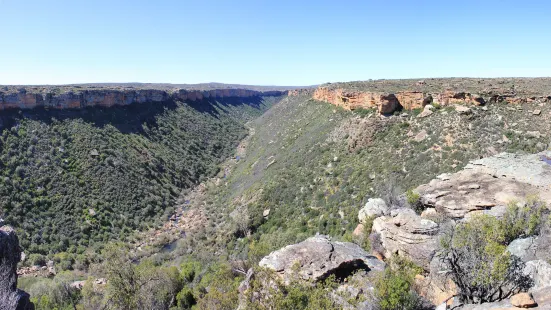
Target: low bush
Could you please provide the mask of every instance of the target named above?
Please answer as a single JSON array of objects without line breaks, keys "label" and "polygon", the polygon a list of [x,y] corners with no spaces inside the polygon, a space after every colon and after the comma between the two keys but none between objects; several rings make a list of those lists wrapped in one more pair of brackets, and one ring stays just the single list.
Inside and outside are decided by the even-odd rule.
[{"label": "low bush", "polygon": [[421,298],[414,290],[414,279],[415,275],[421,273],[422,269],[406,259],[398,256],[394,256],[389,260],[389,264],[385,270],[377,279],[375,283],[375,289],[374,293],[376,302],[381,310],[393,310],[398,309],[411,310],[423,308],[423,302]]}]

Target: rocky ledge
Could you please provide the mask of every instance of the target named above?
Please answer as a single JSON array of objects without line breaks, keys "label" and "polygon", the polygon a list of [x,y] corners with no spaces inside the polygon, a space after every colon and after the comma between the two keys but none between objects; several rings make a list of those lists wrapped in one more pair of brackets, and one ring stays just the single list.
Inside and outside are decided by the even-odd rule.
[{"label": "rocky ledge", "polygon": [[545,201],[551,201],[551,151],[547,151],[537,154],[524,155],[504,153],[471,162],[460,172],[453,174],[442,174],[428,184],[420,186],[416,190],[421,196],[421,202],[430,209],[435,209],[436,213],[440,213],[456,219],[461,219],[477,213],[489,213],[493,215],[499,215],[505,212],[507,203],[513,200],[521,202],[527,197],[535,195]]},{"label": "rocky ledge", "polygon": [[436,103],[443,106],[452,105],[484,105],[488,103],[503,102],[514,104],[537,102],[547,102],[551,101],[551,96],[534,96],[526,97],[508,93],[490,93],[485,96],[468,92],[447,90],[439,92],[429,92],[413,90],[406,90],[397,92],[373,91],[349,90],[342,88],[331,88],[323,86],[316,89],[313,94],[313,99],[330,103],[348,110],[376,108],[382,114],[390,114],[397,110],[404,109],[408,110],[422,108],[429,104]]},{"label": "rocky ledge", "polygon": [[56,109],[79,108],[94,106],[108,107],[116,105],[127,105],[135,103],[154,103],[163,102],[171,100],[186,101],[186,100],[193,101],[211,98],[215,99],[220,98],[236,97],[243,98],[262,96],[277,96],[286,95],[288,91],[271,90],[273,91],[260,91],[234,88],[224,89],[199,90],[179,89],[159,89],[105,88],[85,89],[73,88],[69,87],[57,89],[31,87],[27,88],[23,87],[17,89],[6,87],[0,88],[0,110],[9,109],[31,109],[37,107],[51,108]]}]

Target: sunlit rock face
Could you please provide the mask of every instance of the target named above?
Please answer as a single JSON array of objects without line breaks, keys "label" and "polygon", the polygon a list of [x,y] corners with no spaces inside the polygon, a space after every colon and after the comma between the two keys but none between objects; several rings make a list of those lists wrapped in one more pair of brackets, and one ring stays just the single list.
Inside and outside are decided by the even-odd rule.
[{"label": "sunlit rock face", "polygon": [[169,91],[157,89],[138,89],[134,90],[126,89],[107,89],[75,90],[67,89],[60,92],[32,90],[28,90],[24,87],[16,90],[0,90],[0,110],[9,109],[31,109],[36,107],[40,107],[58,109],[66,109],[90,107],[96,106],[105,107],[128,105],[136,103],[157,103],[171,100],[188,101],[193,101],[202,100],[208,98],[214,99],[221,98],[236,97],[245,98],[259,96],[275,96],[286,95],[287,91],[259,91],[244,89],[189,90],[179,89]]}]

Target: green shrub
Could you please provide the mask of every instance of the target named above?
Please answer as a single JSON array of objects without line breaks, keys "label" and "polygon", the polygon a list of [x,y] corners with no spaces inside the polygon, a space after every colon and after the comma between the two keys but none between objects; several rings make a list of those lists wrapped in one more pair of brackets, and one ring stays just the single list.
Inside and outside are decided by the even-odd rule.
[{"label": "green shrub", "polygon": [[250,283],[250,287],[245,293],[247,305],[247,309],[256,310],[281,309],[284,310],[312,310],[325,309],[332,310],[340,309],[331,298],[329,292],[335,289],[337,284],[333,275],[320,283],[312,283],[296,279],[285,285],[281,280],[273,271],[259,268],[255,270],[255,274],[254,278]]},{"label": "green shrub", "polygon": [[418,295],[413,290],[414,279],[415,275],[421,273],[422,269],[406,259],[394,255],[389,262],[389,266],[385,270],[376,280],[374,294],[379,307],[382,310],[407,309],[420,309],[422,301]]},{"label": "green shrub", "polygon": [[192,259],[188,259],[180,265],[180,275],[182,279],[184,282],[189,283],[193,282],[195,278],[200,272],[202,268],[201,263],[195,260]]},{"label": "green shrub", "polygon": [[193,290],[190,288],[186,286],[178,293],[176,297],[177,303],[179,309],[191,309],[197,302],[194,295],[193,294]]},{"label": "green shrub", "polygon": [[30,265],[35,266],[33,265],[44,266],[46,265],[46,257],[40,254],[38,254],[32,253],[34,254],[30,254],[27,259]]},{"label": "green shrub", "polygon": [[507,250],[507,244],[510,239],[521,236],[523,232],[519,229],[513,228],[512,232],[503,224],[508,222],[509,213],[501,220],[489,215],[476,215],[467,222],[459,224],[441,239],[441,257],[451,278],[457,286],[460,301],[467,303],[477,303],[498,301],[508,297],[531,286],[530,279],[523,272],[524,264],[519,258],[510,254]]}]

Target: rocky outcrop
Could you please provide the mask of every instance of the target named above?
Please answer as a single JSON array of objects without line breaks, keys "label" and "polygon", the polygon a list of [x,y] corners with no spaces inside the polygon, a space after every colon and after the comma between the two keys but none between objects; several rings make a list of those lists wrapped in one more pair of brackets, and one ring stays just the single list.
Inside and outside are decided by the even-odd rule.
[{"label": "rocky outcrop", "polygon": [[533,260],[526,263],[524,271],[533,281],[533,289],[538,289],[546,287],[551,287],[551,264],[545,261],[541,260]]},{"label": "rocky outcrop", "polygon": [[180,89],[167,90],[153,89],[115,89],[103,88],[83,90],[73,89],[66,89],[60,92],[56,92],[49,90],[40,91],[36,90],[28,90],[24,88],[16,90],[8,90],[0,91],[0,110],[17,108],[22,109],[30,109],[40,107],[58,109],[83,108],[93,106],[108,107],[116,105],[127,105],[137,103],[155,103],[164,102],[170,100],[189,101],[193,101],[211,98],[219,98],[238,97],[243,98],[261,96],[277,96],[286,95],[287,91],[258,91],[246,89],[233,89],[194,90]]},{"label": "rocky outcrop", "polygon": [[396,94],[379,92],[348,92],[342,89],[331,90],[325,87],[320,87],[313,92],[313,99],[321,101],[325,101],[344,108],[348,110],[354,110],[359,108],[363,108],[367,109],[372,108],[376,108],[382,114],[389,114],[402,107],[401,99],[409,109],[423,106],[424,97],[420,99],[423,95],[416,92],[405,92]]},{"label": "rocky outcrop", "polygon": [[368,219],[374,219],[381,216],[389,214],[390,208],[386,204],[384,200],[380,198],[369,198],[367,202],[363,208],[358,212],[358,219],[361,224],[365,224]]},{"label": "rocky outcrop", "polygon": [[21,251],[18,239],[13,228],[9,226],[1,226],[0,230],[0,305],[2,310],[27,310],[34,309],[34,305],[30,302],[30,298],[28,294],[22,291],[17,289],[17,272],[16,274],[17,265],[21,258]]},{"label": "rocky outcrop", "polygon": [[538,242],[537,241],[538,237],[529,237],[528,238],[524,238],[513,240],[507,247],[507,249],[511,254],[521,258],[524,262],[532,260],[536,257],[535,252],[536,254]]},{"label": "rocky outcrop", "polygon": [[499,216],[505,212],[507,203],[513,200],[521,202],[528,196],[536,195],[544,201],[551,201],[551,166],[544,159],[551,156],[550,150],[537,154],[523,155],[503,153],[498,155],[470,162],[463,170],[452,175],[442,175],[425,185],[420,186],[416,190],[421,196],[421,201],[426,207],[435,208],[437,212],[456,219],[464,218],[467,214],[488,213]]},{"label": "rocky outcrop", "polygon": [[423,218],[418,215],[411,209],[398,209],[392,211],[390,216],[383,216],[374,220],[372,231],[380,235],[381,246],[386,250],[385,256],[390,257],[393,253],[409,259],[426,270],[429,270],[430,263],[437,249],[437,234],[439,230],[439,225],[430,220]]},{"label": "rocky outcrop", "polygon": [[331,275],[335,275],[338,278],[343,278],[350,275],[354,272],[360,270],[371,270],[380,271],[384,270],[385,263],[370,255],[357,245],[352,243],[332,241],[327,236],[317,235],[297,244],[287,246],[271,253],[260,261],[259,266],[273,270],[283,279],[285,283],[289,283],[293,279],[298,279],[318,281],[326,278]]},{"label": "rocky outcrop", "polygon": [[444,106],[451,105],[484,105],[488,103],[505,102],[516,104],[539,101],[543,102],[548,100],[546,96],[532,97],[528,98],[520,97],[510,94],[491,94],[484,97],[480,95],[462,91],[458,91],[446,90],[438,92],[427,92],[415,90],[410,90],[395,92],[385,92],[383,86],[381,91],[348,90],[344,88],[333,88],[326,86],[320,86],[313,92],[313,99],[330,103],[348,110],[376,108],[382,114],[389,114],[399,109],[404,109],[408,110],[422,108],[434,102]]}]

